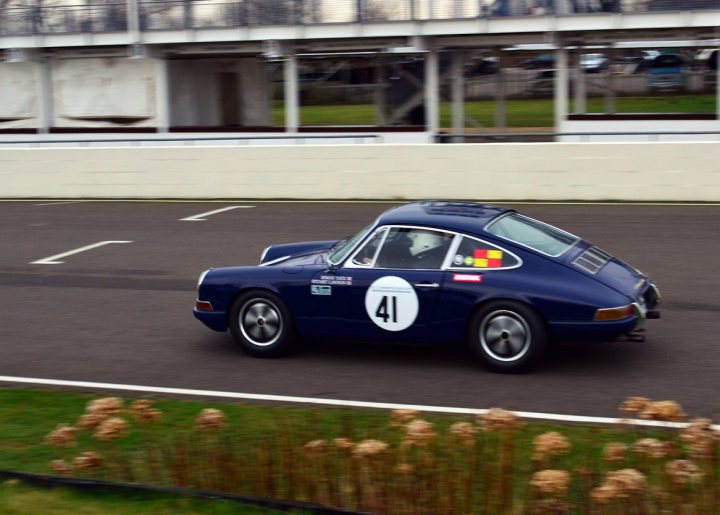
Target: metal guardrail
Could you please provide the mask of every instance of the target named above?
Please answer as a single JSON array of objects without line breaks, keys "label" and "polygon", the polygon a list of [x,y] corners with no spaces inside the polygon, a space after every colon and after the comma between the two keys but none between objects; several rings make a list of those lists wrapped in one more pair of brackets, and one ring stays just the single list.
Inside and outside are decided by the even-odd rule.
[{"label": "metal guardrail", "polygon": [[224,142],[248,145],[254,142],[265,141],[291,141],[297,144],[303,144],[309,141],[330,140],[352,140],[356,143],[383,143],[383,138],[381,134],[349,134],[332,134],[322,135],[318,134],[298,135],[227,136],[219,137],[184,137],[130,138],[102,138],[52,139],[28,138],[22,139],[0,138],[0,147],[7,146],[28,147],[37,148],[59,146],[82,147],[90,147],[95,145],[112,143],[116,146],[146,146],[155,143],[179,143],[185,146],[196,146],[211,143]]},{"label": "metal guardrail", "polygon": [[694,136],[716,136],[716,140],[720,140],[720,131],[670,131],[636,132],[616,131],[612,132],[511,132],[479,133],[436,133],[433,138],[436,143],[486,143],[509,142],[546,142],[555,141],[559,138],[566,137],[577,137],[581,142],[598,141],[606,137],[616,137],[620,136],[636,138],[643,137],[648,141],[663,141],[662,136],[686,136],[690,139]]},{"label": "metal guardrail", "polygon": [[[596,13],[678,11],[720,8],[717,0],[138,0],[138,16],[141,30],[193,29],[254,26],[272,26],[341,23],[366,23],[402,21],[483,18],[487,17],[565,15]],[[0,0],[0,35],[22,35],[127,31],[129,17],[126,0],[56,0],[51,7],[43,4],[43,0]]]}]

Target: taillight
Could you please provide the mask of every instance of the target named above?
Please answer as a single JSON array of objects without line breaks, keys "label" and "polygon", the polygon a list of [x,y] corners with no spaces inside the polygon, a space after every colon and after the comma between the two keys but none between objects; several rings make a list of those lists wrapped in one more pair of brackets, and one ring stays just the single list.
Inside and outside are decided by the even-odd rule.
[{"label": "taillight", "polygon": [[620,307],[612,308],[598,309],[595,314],[594,319],[596,321],[606,321],[621,320],[636,315],[636,309],[634,305],[630,304],[630,305]]},{"label": "taillight", "polygon": [[213,307],[211,303],[207,301],[196,300],[195,304],[195,308],[199,311],[204,311],[209,312],[213,311]]}]

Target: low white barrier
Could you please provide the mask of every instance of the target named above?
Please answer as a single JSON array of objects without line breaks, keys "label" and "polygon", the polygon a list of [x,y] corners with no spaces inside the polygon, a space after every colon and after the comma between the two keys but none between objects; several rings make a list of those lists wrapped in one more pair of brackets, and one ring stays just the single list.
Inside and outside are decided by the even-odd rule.
[{"label": "low white barrier", "polygon": [[431,198],[494,200],[527,200],[720,201],[720,144],[705,142],[664,142],[660,143],[516,143],[484,144],[261,146],[223,147],[84,148],[0,149],[0,198],[209,198],[396,199]]}]

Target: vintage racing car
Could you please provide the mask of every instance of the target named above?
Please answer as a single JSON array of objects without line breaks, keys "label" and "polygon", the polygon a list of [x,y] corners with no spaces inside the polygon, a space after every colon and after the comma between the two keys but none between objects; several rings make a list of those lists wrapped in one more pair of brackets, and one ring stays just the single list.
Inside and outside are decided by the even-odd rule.
[{"label": "vintage racing car", "polygon": [[550,340],[611,340],[624,335],[634,341],[643,340],[642,325],[647,318],[658,318],[659,290],[647,276],[617,258],[574,235],[507,208],[466,202],[425,201],[407,204],[389,210],[349,239],[272,245],[263,252],[260,265],[211,269],[201,273],[193,315],[213,330],[229,332],[247,353],[261,357],[279,356],[300,339],[328,339],[339,341],[466,342],[485,364],[495,371],[517,372],[536,364]]}]

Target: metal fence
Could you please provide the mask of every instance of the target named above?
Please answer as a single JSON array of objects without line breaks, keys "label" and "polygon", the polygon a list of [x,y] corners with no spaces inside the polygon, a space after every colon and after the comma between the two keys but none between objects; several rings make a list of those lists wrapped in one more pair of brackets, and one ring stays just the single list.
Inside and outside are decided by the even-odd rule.
[{"label": "metal fence", "polygon": [[[376,23],[381,22],[513,16],[560,15],[618,12],[646,12],[720,9],[720,0],[137,0],[141,30],[191,29],[251,26],[272,26],[339,23]],[[122,0],[0,0],[0,35],[20,35],[127,31],[128,27],[127,3]]]}]

